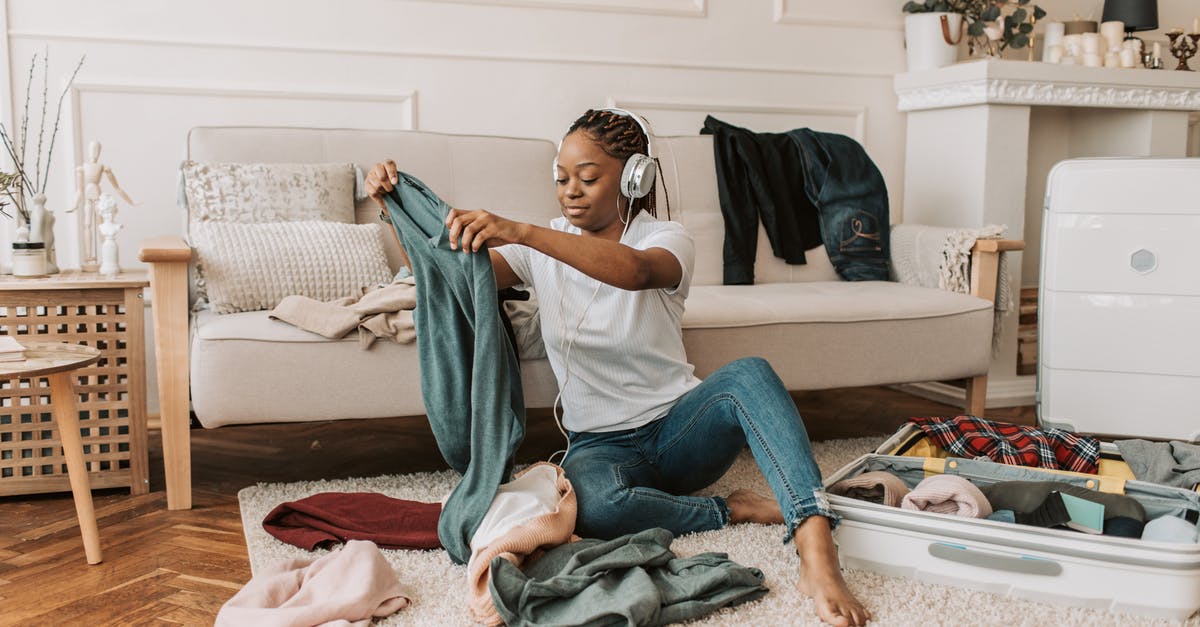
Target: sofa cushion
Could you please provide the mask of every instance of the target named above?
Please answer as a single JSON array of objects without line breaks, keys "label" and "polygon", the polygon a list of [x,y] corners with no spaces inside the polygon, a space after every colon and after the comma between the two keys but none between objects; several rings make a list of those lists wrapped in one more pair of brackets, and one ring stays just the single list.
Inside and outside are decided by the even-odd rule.
[{"label": "sofa cushion", "polygon": [[842,281],[718,286],[694,286],[687,301],[683,324],[684,328],[710,328],[756,326],[787,323],[835,322],[839,323],[882,320],[935,318],[979,311],[991,311],[991,302],[972,296],[891,282],[875,281],[852,282]]},{"label": "sofa cushion", "polygon": [[[233,424],[411,416],[426,414],[421,395],[416,343],[377,342],[368,350],[361,349],[354,335],[338,340],[331,340],[270,318],[267,311],[220,314],[205,310],[194,314],[191,353],[191,388],[193,408],[202,425],[209,428]],[[547,359],[522,362],[522,379],[530,407],[550,407],[556,387]]]},{"label": "sofa cushion", "polygon": [[220,163],[185,161],[181,167],[190,223],[211,221],[253,223],[299,220],[326,220],[350,223],[354,221],[354,195],[356,179],[354,165],[350,163],[321,163],[313,164],[291,163]]},{"label": "sofa cushion", "polygon": [[193,245],[204,274],[210,306],[217,314],[271,309],[288,295],[299,295],[325,301],[361,294],[363,288],[390,281],[391,275],[380,237],[381,226],[377,224],[360,225],[321,221],[252,224],[203,222],[192,225]]},{"label": "sofa cushion", "polygon": [[992,303],[972,296],[886,282],[820,282],[747,286],[693,286],[684,317],[684,345],[689,359],[696,367],[696,375],[703,378],[725,363],[747,356],[759,356],[769,360],[789,390],[806,390],[952,379],[986,374],[990,362]]}]

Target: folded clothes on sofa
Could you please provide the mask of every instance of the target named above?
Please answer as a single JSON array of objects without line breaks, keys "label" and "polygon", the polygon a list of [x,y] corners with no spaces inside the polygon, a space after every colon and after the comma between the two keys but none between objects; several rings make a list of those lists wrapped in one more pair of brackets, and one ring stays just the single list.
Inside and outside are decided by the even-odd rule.
[{"label": "folded clothes on sofa", "polygon": [[361,348],[369,348],[377,338],[385,338],[398,343],[412,343],[416,338],[413,317],[416,300],[415,280],[409,276],[389,284],[368,288],[363,294],[325,302],[298,295],[287,296],[270,312],[270,317],[331,339],[339,339],[357,329]]}]

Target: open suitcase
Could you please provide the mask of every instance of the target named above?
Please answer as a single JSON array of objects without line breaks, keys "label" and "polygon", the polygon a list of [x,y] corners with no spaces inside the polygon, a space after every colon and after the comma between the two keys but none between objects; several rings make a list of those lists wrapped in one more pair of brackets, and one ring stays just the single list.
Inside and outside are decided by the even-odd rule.
[{"label": "open suitcase", "polygon": [[[1050,172],[1043,228],[1042,291],[1039,321],[1039,422],[1079,432],[1177,440],[1200,440],[1200,420],[1195,399],[1200,389],[1200,279],[1200,248],[1193,243],[1200,230],[1200,159],[1090,159],[1062,162]],[[1040,601],[1180,620],[1200,610],[1200,544],[1163,543],[907,510],[831,494],[830,502],[844,520],[836,535],[844,566],[956,586],[963,586]],[[1200,492],[1135,480],[1113,444],[1103,442],[1098,475],[1004,465],[988,461],[950,458],[910,423],[870,453],[826,478],[826,486],[867,471],[884,470],[902,477],[911,487],[933,473],[957,474],[981,486],[1008,480],[1051,480],[1133,497],[1144,505],[1148,518],[1200,510]]]}]

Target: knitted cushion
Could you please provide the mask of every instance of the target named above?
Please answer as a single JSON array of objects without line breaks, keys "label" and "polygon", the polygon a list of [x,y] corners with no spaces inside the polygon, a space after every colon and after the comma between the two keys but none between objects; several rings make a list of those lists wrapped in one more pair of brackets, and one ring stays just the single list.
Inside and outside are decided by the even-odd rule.
[{"label": "knitted cushion", "polygon": [[286,296],[297,294],[324,301],[360,294],[363,288],[376,284],[389,282],[391,275],[382,245],[380,224],[359,225],[320,221],[249,224],[218,222],[201,222],[192,225],[193,246],[204,269],[210,305],[217,314],[272,309]]}]

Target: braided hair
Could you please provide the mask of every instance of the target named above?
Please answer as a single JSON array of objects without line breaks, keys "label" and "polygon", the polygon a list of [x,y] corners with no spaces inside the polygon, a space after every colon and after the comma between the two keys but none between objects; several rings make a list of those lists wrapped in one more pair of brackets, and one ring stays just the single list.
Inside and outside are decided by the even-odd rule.
[{"label": "braided hair", "polygon": [[[649,155],[649,138],[636,120],[629,116],[607,110],[590,109],[571,124],[566,134],[581,130],[597,143],[606,154],[624,163],[631,156],[635,154]],[[632,200],[627,219],[631,219],[640,211],[645,211],[657,218],[654,186],[649,193],[641,198]]]}]

